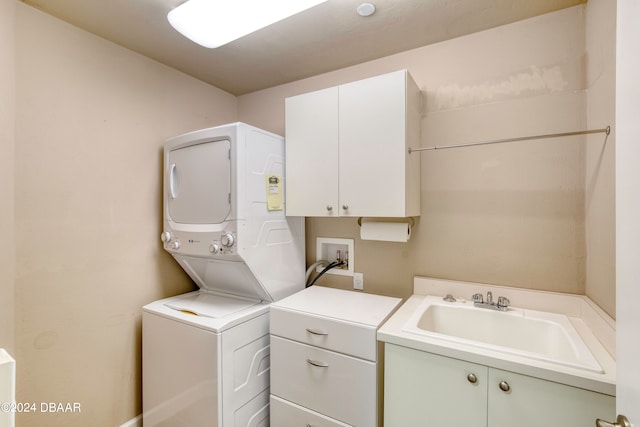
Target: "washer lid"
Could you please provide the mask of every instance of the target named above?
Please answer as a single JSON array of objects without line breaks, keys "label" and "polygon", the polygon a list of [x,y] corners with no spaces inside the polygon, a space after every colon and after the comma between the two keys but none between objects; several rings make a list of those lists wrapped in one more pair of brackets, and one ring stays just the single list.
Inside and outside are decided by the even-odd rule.
[{"label": "washer lid", "polygon": [[229,261],[188,256],[172,253],[173,256],[194,281],[200,289],[210,292],[263,301],[273,301],[273,298],[267,293],[262,285],[245,262],[237,261]]},{"label": "washer lid", "polygon": [[195,295],[189,295],[184,298],[174,299],[164,304],[168,307],[184,313],[213,318],[220,318],[253,306],[259,303],[258,301],[251,301],[220,296],[203,292],[199,292]]}]

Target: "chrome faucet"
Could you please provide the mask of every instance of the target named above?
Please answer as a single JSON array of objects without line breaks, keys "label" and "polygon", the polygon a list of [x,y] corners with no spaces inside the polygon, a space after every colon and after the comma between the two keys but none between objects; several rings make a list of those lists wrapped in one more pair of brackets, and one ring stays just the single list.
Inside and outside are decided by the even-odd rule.
[{"label": "chrome faucet", "polygon": [[502,311],[507,311],[510,304],[510,302],[508,298],[501,296],[498,297],[497,303],[493,303],[493,295],[491,291],[489,291],[485,302],[482,294],[478,293],[474,294],[472,298],[475,307],[492,309]]}]

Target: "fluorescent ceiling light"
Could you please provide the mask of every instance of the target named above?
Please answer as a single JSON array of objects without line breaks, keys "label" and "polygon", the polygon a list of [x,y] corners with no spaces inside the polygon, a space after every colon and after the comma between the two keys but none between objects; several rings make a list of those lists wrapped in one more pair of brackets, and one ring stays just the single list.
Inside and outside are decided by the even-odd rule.
[{"label": "fluorescent ceiling light", "polygon": [[168,20],[175,29],[189,39],[207,48],[213,48],[221,46],[234,40],[328,0],[189,0],[167,13]]}]

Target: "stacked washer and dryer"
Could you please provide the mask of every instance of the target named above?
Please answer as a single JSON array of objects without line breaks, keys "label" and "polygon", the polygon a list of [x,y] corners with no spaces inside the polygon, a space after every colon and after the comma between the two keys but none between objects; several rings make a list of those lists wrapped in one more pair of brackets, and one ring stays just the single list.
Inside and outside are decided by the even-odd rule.
[{"label": "stacked washer and dryer", "polygon": [[284,141],[281,137],[242,123],[236,123],[197,131],[169,139],[164,148],[163,245],[199,287],[197,291],[153,302],[143,307],[143,423],[145,427],[222,427],[269,426],[269,304],[304,288],[305,265],[304,218],[284,216]]}]

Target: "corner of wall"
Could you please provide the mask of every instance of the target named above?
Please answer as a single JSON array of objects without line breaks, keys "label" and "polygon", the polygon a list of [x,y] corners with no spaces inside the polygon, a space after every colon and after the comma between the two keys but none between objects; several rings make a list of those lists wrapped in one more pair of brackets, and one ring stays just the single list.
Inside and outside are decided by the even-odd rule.
[{"label": "corner of wall", "polygon": [[14,305],[15,271],[14,197],[15,106],[15,46],[14,42],[15,0],[0,0],[0,51],[4,52],[0,57],[0,102],[2,113],[0,117],[0,180],[3,186],[3,200],[0,206],[0,233],[3,237],[3,243],[0,247],[0,346],[12,353],[14,345]]},{"label": "corner of wall", "polygon": [[616,11],[616,3],[605,0],[590,0],[586,6],[585,44],[586,48],[586,118],[587,128],[603,128],[610,125],[614,131],[604,140],[599,136],[588,136],[585,165],[585,239],[587,257],[586,262],[586,295],[603,309],[609,315],[615,319],[616,292],[615,257],[615,137]]}]

